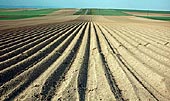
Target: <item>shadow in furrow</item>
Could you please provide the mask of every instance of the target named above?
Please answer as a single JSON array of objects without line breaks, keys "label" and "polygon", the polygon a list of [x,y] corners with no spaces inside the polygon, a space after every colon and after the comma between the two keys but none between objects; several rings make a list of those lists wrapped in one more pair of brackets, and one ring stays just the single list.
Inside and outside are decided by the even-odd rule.
[{"label": "shadow in furrow", "polygon": [[16,56],[21,53],[40,43],[43,42],[48,39],[53,37],[54,35],[58,34],[62,31],[68,27],[68,28],[71,27],[73,28],[73,26],[61,26],[65,28],[61,28],[60,26],[60,29],[48,30],[43,31],[39,32],[36,36],[34,36],[31,38],[29,38],[25,41],[23,43],[23,40],[21,44],[21,42],[18,44],[14,44],[13,46],[7,47],[5,50],[4,47],[2,51],[0,51],[0,55],[1,53],[5,55],[0,56],[0,62],[1,62]]},{"label": "shadow in furrow", "polygon": [[111,49],[114,54],[116,54],[115,50],[113,48],[110,43],[107,39],[105,35],[103,33],[100,27],[98,26],[100,25],[97,25],[105,39]]},{"label": "shadow in furrow", "polygon": [[139,80],[139,78],[128,68],[126,64],[121,57],[120,53],[119,55],[118,53],[117,56],[120,61],[127,69],[134,77],[147,91],[151,94],[152,97],[153,95],[153,99],[154,97],[156,101],[159,101],[157,97],[143,84],[141,80]]},{"label": "shadow in furrow", "polygon": [[[157,97],[148,89],[136,75],[132,72],[126,64],[126,62],[119,53],[116,53],[116,56],[119,62],[120,61],[122,63],[125,68],[126,66],[126,68],[133,76],[147,91],[151,94],[152,97],[153,95],[153,99],[154,97],[156,101],[159,101]],[[114,54],[115,52],[112,46],[110,45],[109,46],[112,50]],[[110,44],[110,43],[104,34],[103,35],[109,44]],[[104,29],[111,35],[112,35],[105,27]]]},{"label": "shadow in furrow", "polygon": [[55,90],[56,92],[58,85],[59,87],[62,82],[62,79],[63,81],[65,75],[70,68],[74,60],[75,61],[76,61],[75,58],[82,42],[83,36],[84,38],[84,33],[87,25],[86,25],[81,34],[74,47],[71,51],[71,52],[65,59],[62,63],[54,72],[46,81],[42,89],[42,92],[40,94],[42,95],[41,98],[42,101],[46,100],[47,101],[51,100],[54,95],[55,95]]},{"label": "shadow in furrow", "polygon": [[86,48],[85,53],[83,59],[82,65],[81,65],[78,77],[78,84],[77,87],[78,85],[77,89],[78,87],[79,99],[81,101],[85,101],[85,95],[87,83],[88,71],[89,58],[90,52],[90,26],[89,24],[88,37],[87,43],[85,47],[86,47],[85,50]]},{"label": "shadow in furrow", "polygon": [[[73,29],[68,33],[65,35],[59,40],[47,49],[46,50],[41,52],[41,53],[36,56],[33,57],[27,61],[24,62],[20,64],[15,66],[15,67],[1,73],[0,76],[0,82],[1,80],[0,85],[1,85],[6,82],[13,78],[17,75],[18,75],[23,72],[23,70],[27,69],[37,63],[50,53],[61,43],[62,43],[62,41],[66,39],[70,34],[71,33],[77,28],[75,28]],[[32,54],[40,49],[40,47],[43,48],[42,46],[38,46],[38,47],[30,52],[30,54]],[[52,41],[50,40],[46,43],[50,43]],[[76,35],[74,34],[72,37],[73,37]]]},{"label": "shadow in furrow", "polygon": [[[99,36],[98,38],[96,27],[94,25],[94,29],[96,33],[97,43],[101,57],[104,67],[103,70],[104,68],[105,75],[107,79],[111,90],[115,97],[117,101],[124,101],[124,99],[123,99],[121,91],[116,83],[116,82],[110,70],[106,60],[105,59],[104,54],[102,52],[99,40]],[[102,31],[101,32],[102,34]]]},{"label": "shadow in furrow", "polygon": [[[0,34],[4,33],[8,33],[10,35],[7,35],[7,36],[3,34],[4,38],[3,39],[5,40],[0,40],[0,48],[2,44],[4,46],[6,43],[8,47],[9,43],[15,43],[19,41],[22,42],[26,40],[30,35],[35,35],[33,34],[38,33],[45,30],[50,29],[52,28],[50,27],[55,27],[56,29],[56,27],[61,25],[61,26],[64,24],[48,24],[50,25],[46,25],[32,26],[28,26],[30,27],[26,26],[25,28],[19,28],[21,27],[13,29],[0,30]],[[17,30],[19,31],[16,31]]]},{"label": "shadow in furrow", "polygon": [[[8,94],[8,96],[3,100],[6,101],[13,100],[16,96],[24,90],[36,79],[46,70],[47,70],[48,67],[56,61],[56,58],[57,60],[60,56],[71,42],[77,34],[78,32],[78,30],[77,30],[74,35],[72,35],[66,43],[67,44],[62,45],[64,46],[57,51],[59,52],[57,52],[47,61],[43,63],[37,67],[26,76],[29,77],[26,81],[14,90]],[[0,91],[0,92],[4,92],[6,90],[4,89],[8,89],[8,87],[1,90],[5,90],[4,91]],[[79,29],[80,29],[83,27],[81,26]],[[61,40],[60,44],[62,42]],[[0,95],[2,95],[1,93]]]},{"label": "shadow in furrow", "polygon": [[[27,45],[28,46],[22,47],[19,49],[18,49],[14,52],[2,57],[2,59],[0,56],[0,61],[2,60],[6,60],[8,61],[1,62],[0,64],[0,68],[1,66],[0,70],[2,70],[6,68],[19,62],[20,61],[25,60],[23,59],[27,58],[41,49],[47,45],[51,42],[55,40],[59,37],[65,32],[68,30],[70,29],[65,30],[63,33],[59,33],[58,31],[48,36],[42,36],[44,37],[40,39],[35,42],[32,43]],[[41,44],[39,46],[35,47],[33,46],[39,45],[37,44]],[[31,48],[34,47],[35,48],[30,50],[30,48]],[[24,51],[28,51],[24,53],[23,53]],[[11,57],[11,60],[8,60],[6,59],[10,59]],[[20,54],[22,55],[17,55]],[[48,33],[50,33],[49,31]],[[9,48],[8,50],[10,50]],[[55,35],[56,34],[58,35]]]}]

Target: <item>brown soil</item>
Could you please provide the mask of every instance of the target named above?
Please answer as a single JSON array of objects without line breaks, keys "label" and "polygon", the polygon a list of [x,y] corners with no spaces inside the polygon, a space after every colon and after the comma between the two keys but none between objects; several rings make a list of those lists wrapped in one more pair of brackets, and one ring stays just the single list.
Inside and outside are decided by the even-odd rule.
[{"label": "brown soil", "polygon": [[7,18],[7,16],[0,16],[0,18]]},{"label": "brown soil", "polygon": [[4,27],[1,23],[2,29],[0,32],[0,99],[1,101],[5,100],[26,101],[76,101],[115,101],[170,101],[170,33],[170,22],[145,19],[141,19],[131,16],[114,17],[102,16],[47,16],[47,17],[27,19],[28,20],[8,21],[4,21]]},{"label": "brown soil", "polygon": [[49,14],[50,17],[50,15],[53,16],[64,16],[73,15],[76,11],[76,9],[63,9],[58,11],[57,11],[53,13]]},{"label": "brown soil", "polygon": [[75,18],[79,17],[79,15],[75,16],[71,15],[75,13],[73,12],[76,12],[76,9],[62,9],[64,10],[60,10],[50,14],[46,16],[40,17],[29,18],[25,19],[15,20],[0,20],[0,30],[4,29],[13,28],[26,26],[35,25],[49,23],[58,22],[62,22],[77,19]]}]

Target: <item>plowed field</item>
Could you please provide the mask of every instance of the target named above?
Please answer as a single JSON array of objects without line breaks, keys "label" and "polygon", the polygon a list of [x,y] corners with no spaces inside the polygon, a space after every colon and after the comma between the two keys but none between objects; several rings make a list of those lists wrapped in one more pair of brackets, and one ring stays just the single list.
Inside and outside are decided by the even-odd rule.
[{"label": "plowed field", "polygon": [[21,101],[21,100],[28,101],[107,101],[170,101],[170,22],[158,21],[141,18],[137,19],[136,17],[114,17],[92,16],[80,16],[78,17],[64,22],[50,23],[7,29],[0,30],[0,101],[7,101],[12,100]]}]

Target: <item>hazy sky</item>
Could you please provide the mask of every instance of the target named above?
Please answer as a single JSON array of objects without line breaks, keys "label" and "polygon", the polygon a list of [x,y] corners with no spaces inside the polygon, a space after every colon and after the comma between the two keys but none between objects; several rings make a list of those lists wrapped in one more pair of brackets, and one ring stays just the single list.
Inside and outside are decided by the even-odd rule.
[{"label": "hazy sky", "polygon": [[37,6],[52,7],[63,8],[61,7],[68,8],[123,8],[140,9],[147,9],[164,10],[170,10],[170,0],[0,0],[0,5],[17,6]]}]

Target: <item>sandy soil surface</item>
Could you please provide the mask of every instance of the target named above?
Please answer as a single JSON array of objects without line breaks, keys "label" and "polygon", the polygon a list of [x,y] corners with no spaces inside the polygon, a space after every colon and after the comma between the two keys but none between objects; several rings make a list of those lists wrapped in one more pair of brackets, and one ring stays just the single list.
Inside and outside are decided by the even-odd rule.
[{"label": "sandy soil surface", "polygon": [[[123,24],[127,24],[128,26],[128,24],[137,25],[141,25],[148,26],[146,25],[152,26],[152,25],[156,26],[160,27],[158,26],[170,27],[170,22],[169,21],[155,20],[144,18],[137,17],[131,16],[125,16],[121,17],[117,16],[104,16],[104,18],[108,19],[112,22]],[[99,17],[99,19],[98,22],[100,19]]]},{"label": "sandy soil surface", "polygon": [[26,19],[20,20],[6,21],[0,21],[0,30],[4,29],[15,28],[19,27],[28,26],[42,24],[55,23],[59,22],[63,22],[73,20],[77,18],[78,17],[80,16],[64,16],[60,17],[56,16],[47,16],[45,17],[41,17]]},{"label": "sandy soil surface", "polygon": [[[135,17],[125,16],[118,17],[96,16],[68,16],[66,17],[59,17],[54,19],[54,17],[44,24],[39,20],[41,23],[36,23],[37,25],[28,26],[20,28],[16,28],[5,30],[0,30],[0,101],[7,101],[11,100],[18,101],[170,101],[170,33],[170,22],[145,19],[139,19]],[[22,24],[25,21],[25,24],[29,24],[28,20],[22,20]],[[14,25],[7,25],[8,27]]]},{"label": "sandy soil surface", "polygon": [[65,10],[60,10],[52,13],[46,16],[41,17],[37,17],[25,19],[15,20],[6,20],[0,21],[0,30],[5,29],[20,27],[34,25],[49,23],[62,22],[66,21],[73,20],[79,17],[79,15],[75,16],[71,15],[75,13],[73,12],[76,12],[76,9],[63,9]]},{"label": "sandy soil surface", "polygon": [[76,13],[77,10],[75,9],[62,9],[53,13],[49,14],[50,17],[50,15],[53,16],[63,16],[74,15],[72,14]]},{"label": "sandy soil surface", "polygon": [[170,14],[164,14],[152,13],[147,13],[149,14],[142,12],[125,12],[125,13],[134,15],[139,16],[163,16],[167,17],[165,16],[170,17]]}]

